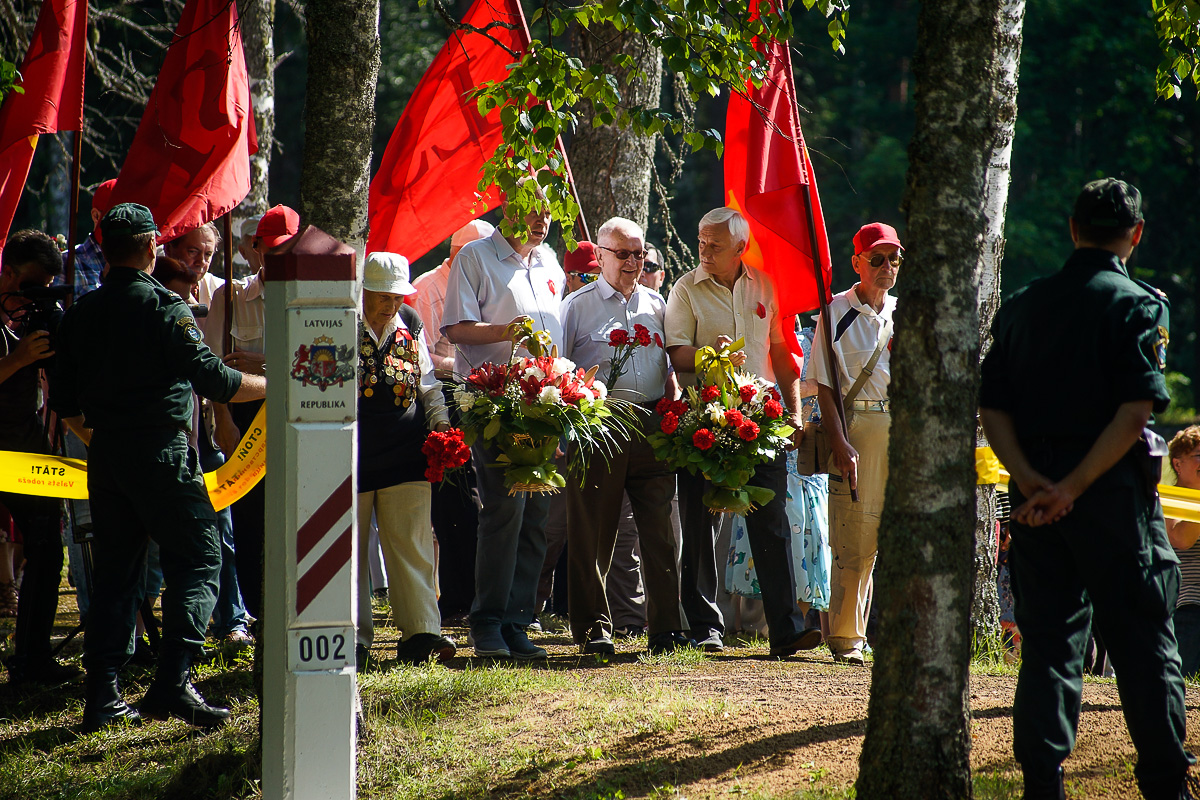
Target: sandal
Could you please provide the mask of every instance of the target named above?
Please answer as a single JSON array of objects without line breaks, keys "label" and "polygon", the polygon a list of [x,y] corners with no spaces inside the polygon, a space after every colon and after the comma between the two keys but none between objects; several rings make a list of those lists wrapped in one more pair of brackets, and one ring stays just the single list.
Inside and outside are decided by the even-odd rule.
[{"label": "sandal", "polygon": [[17,616],[18,604],[18,593],[16,581],[0,583],[0,617],[11,618]]}]

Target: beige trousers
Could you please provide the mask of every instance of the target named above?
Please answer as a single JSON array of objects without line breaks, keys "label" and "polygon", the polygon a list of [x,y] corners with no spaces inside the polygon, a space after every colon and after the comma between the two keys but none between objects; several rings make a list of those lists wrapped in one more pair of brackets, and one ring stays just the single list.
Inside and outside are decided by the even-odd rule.
[{"label": "beige trousers", "polygon": [[441,633],[441,619],[436,600],[434,542],[431,518],[431,487],[427,481],[413,481],[358,494],[358,641],[369,646],[373,639],[368,549],[372,511],[376,517],[380,544],[387,573],[389,602],[395,626],[400,629],[405,640],[418,633]]},{"label": "beige trousers", "polygon": [[829,539],[832,552],[831,591],[828,644],[835,654],[866,645],[866,622],[870,581],[877,554],[877,538],[888,475],[887,452],[891,416],[884,412],[856,410],[850,428],[850,442],[859,455],[857,488],[860,501],[852,502],[848,484],[838,479],[835,472],[830,477],[830,522]]}]

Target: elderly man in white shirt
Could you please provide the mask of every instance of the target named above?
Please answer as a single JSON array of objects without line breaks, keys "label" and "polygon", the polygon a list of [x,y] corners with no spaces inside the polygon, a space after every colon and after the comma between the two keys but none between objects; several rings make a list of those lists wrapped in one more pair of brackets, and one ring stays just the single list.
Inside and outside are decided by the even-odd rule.
[{"label": "elderly man in white shirt", "polygon": [[650,652],[663,652],[695,644],[681,633],[683,627],[678,600],[679,581],[670,516],[675,487],[674,471],[655,457],[643,434],[654,431],[658,419],[652,410],[668,388],[668,364],[663,344],[666,304],[659,294],[638,284],[645,252],[642,229],[629,219],[613,218],[603,224],[597,234],[600,279],[570,294],[563,307],[564,355],[586,369],[597,365],[599,379],[608,381],[613,349],[609,343],[610,333],[621,328],[633,336],[635,325],[644,325],[652,339],[648,347],[638,347],[615,384],[608,387],[610,396],[639,404],[637,421],[644,430],[603,458],[590,459],[581,487],[575,480],[568,481],[568,595],[571,632],[583,653],[614,654],[612,615],[606,597],[606,581],[613,561],[624,493],[629,496],[637,526],[647,598],[647,616]]},{"label": "elderly man in white shirt", "polygon": [[[855,235],[852,265],[861,280],[851,288],[835,296],[829,306],[830,322],[842,393],[848,393],[879,347],[879,357],[847,412],[852,415],[848,442],[839,423],[837,405],[842,399],[833,395],[834,375],[827,358],[828,347],[823,322],[818,320],[812,350],[824,431],[831,444],[834,470],[830,473],[830,542],[833,558],[828,643],[836,661],[863,666],[870,583],[877,552],[877,538],[888,475],[890,345],[896,300],[888,292],[895,284],[904,254],[895,228],[880,222],[864,225]],[[858,500],[853,502],[850,490],[857,489]]]},{"label": "elderly man in white shirt", "polygon": [[[560,304],[566,277],[550,249],[541,246],[551,222],[548,210],[527,215],[528,236],[525,241],[494,231],[488,238],[470,243],[459,252],[449,278],[441,330],[458,348],[454,367],[461,376],[483,362],[507,363],[513,350],[513,324],[531,318],[535,329],[546,330],[554,343],[561,344]],[[472,640],[477,656],[510,657],[524,660],[546,658],[546,651],[530,642],[525,629],[535,615],[537,586],[546,551],[545,527],[549,511],[549,496],[522,492],[510,497],[501,470],[487,466],[496,462],[496,451],[477,445],[472,449],[482,507],[477,540],[476,594],[470,615]]]}]

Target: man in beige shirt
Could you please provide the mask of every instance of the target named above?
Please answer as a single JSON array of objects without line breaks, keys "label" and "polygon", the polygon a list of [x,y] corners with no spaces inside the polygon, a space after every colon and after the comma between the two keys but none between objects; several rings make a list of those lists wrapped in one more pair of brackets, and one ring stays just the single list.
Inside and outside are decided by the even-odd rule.
[{"label": "man in beige shirt", "polygon": [[[695,384],[695,359],[698,347],[722,345],[743,337],[744,348],[735,352],[731,360],[736,368],[777,383],[799,437],[803,435],[799,416],[802,386],[784,337],[775,289],[769,275],[741,262],[749,239],[749,225],[737,210],[721,207],[706,214],[699,223],[700,267],[682,276],[672,288],[666,311],[666,348],[683,387]],[[786,493],[785,454],[779,453],[776,459],[758,466],[749,484],[773,490],[775,499],[746,516],[747,529],[767,618],[771,655],[781,657],[818,646],[822,638],[819,628],[803,629],[792,614],[798,608],[792,587],[783,535],[788,529],[785,507]],[[678,473],[678,493],[683,534],[681,564],[682,603],[693,638],[708,651],[723,650],[724,621],[715,600],[718,584],[714,516],[702,501],[707,481],[682,470]],[[816,388],[806,384],[811,395]]]}]

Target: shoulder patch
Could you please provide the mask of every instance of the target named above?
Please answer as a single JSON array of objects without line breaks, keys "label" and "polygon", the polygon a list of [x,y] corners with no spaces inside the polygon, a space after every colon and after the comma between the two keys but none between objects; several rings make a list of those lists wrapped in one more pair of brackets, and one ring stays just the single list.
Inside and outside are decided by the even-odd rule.
[{"label": "shoulder patch", "polygon": [[1166,327],[1159,325],[1157,329],[1158,338],[1155,344],[1155,353],[1159,369],[1164,370],[1166,366],[1166,353],[1169,340],[1169,333]]},{"label": "shoulder patch", "polygon": [[203,335],[196,325],[194,318],[190,316],[186,316],[177,320],[177,325],[181,327],[185,336],[191,341],[195,343],[200,343],[203,339]]}]

